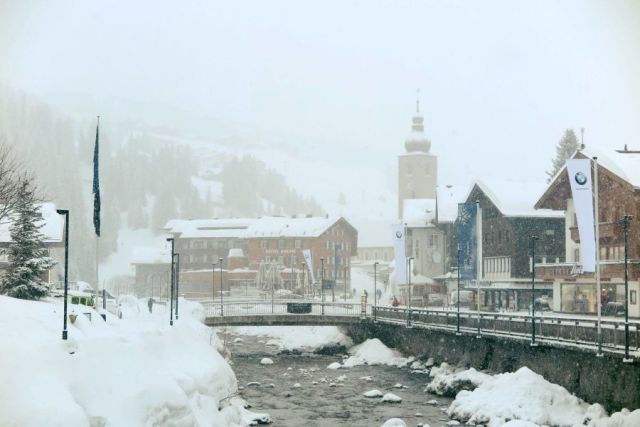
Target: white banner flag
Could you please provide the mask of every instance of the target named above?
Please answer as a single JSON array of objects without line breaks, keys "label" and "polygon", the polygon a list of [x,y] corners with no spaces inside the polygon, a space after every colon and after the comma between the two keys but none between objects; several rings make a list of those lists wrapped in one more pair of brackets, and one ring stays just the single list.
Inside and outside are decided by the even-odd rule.
[{"label": "white banner flag", "polygon": [[407,284],[407,267],[405,241],[405,228],[404,224],[397,224],[392,226],[394,247],[395,267],[395,278],[396,284]]},{"label": "white banner flag", "polygon": [[596,253],[594,225],[593,192],[591,170],[591,159],[572,159],[567,161],[567,170],[570,183],[577,221],[580,243],[580,256],[583,272],[595,272]]},{"label": "white banner flag", "polygon": [[312,283],[315,283],[315,279],[314,275],[312,259],[311,250],[309,249],[305,249],[301,252],[303,252],[303,256],[307,265],[309,271],[311,276]]}]

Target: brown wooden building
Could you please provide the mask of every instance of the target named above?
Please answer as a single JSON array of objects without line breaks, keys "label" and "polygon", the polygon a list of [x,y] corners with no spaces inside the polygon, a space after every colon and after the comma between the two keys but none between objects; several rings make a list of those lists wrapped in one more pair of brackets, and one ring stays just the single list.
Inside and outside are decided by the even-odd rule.
[{"label": "brown wooden building", "polygon": [[[544,189],[544,183],[514,181],[476,181],[466,198],[467,203],[479,202],[482,212],[482,255],[481,304],[488,309],[520,309],[527,308],[531,301],[530,281],[531,273],[531,237],[536,235],[536,260],[557,260],[564,255],[564,216],[562,212],[557,212],[547,209],[533,209],[536,198]],[[536,281],[536,297],[544,295],[550,296],[552,292],[552,281],[540,281]]]},{"label": "brown wooden building", "polygon": [[[640,226],[638,226],[640,202],[640,151],[612,150],[605,151],[590,149],[585,149],[575,153],[573,158],[598,158],[599,216],[600,242],[599,248],[601,273],[602,303],[603,307],[612,302],[620,303],[624,301],[624,236],[620,221],[624,214],[630,214],[635,218],[630,222],[628,251],[629,263],[629,315],[636,317],[640,316],[640,306],[638,302],[638,280],[640,276]],[[553,179],[544,193],[536,203],[536,207],[564,211],[566,220],[565,256],[556,262],[545,262],[536,269],[538,275],[554,282],[554,311],[596,313],[597,298],[594,273],[583,274],[581,270],[580,251],[579,247],[580,239],[567,171],[565,166]]]}]

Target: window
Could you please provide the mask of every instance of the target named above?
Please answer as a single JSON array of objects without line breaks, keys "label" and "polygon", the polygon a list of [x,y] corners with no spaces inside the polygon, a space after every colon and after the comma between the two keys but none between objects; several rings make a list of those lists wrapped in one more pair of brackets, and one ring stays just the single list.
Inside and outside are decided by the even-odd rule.
[{"label": "window", "polygon": [[278,256],[278,263],[280,264],[284,264],[284,257],[282,256]]},{"label": "window", "polygon": [[278,242],[278,247],[279,249],[283,249],[285,247],[285,243],[284,239],[279,239]]},{"label": "window", "polygon": [[635,290],[630,290],[630,304],[634,304],[633,305],[637,304],[637,291]]},{"label": "window", "polygon": [[291,258],[292,266],[295,266],[297,263],[297,256],[292,256]]},{"label": "window", "polygon": [[267,241],[265,240],[261,240],[260,243],[260,248],[262,249],[266,249],[267,247]]},{"label": "window", "polygon": [[265,262],[270,263],[271,261],[271,256],[266,256],[265,258]]},{"label": "window", "polygon": [[301,247],[301,240],[296,240],[295,239],[294,244],[295,249],[300,249]]}]

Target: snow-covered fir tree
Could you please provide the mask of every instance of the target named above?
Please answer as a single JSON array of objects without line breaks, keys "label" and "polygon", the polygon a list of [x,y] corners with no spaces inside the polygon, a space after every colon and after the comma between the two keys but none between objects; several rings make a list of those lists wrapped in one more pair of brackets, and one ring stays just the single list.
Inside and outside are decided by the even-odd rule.
[{"label": "snow-covered fir tree", "polygon": [[556,156],[553,160],[551,169],[547,173],[548,177],[547,181],[549,182],[564,165],[574,152],[578,149],[579,145],[577,137],[575,133],[572,129],[566,129],[563,136],[556,146]]},{"label": "snow-covered fir tree", "polygon": [[2,279],[0,286],[2,293],[12,297],[24,299],[39,299],[47,293],[47,286],[42,277],[47,270],[53,265],[53,261],[47,254],[44,244],[44,237],[40,230],[43,225],[40,207],[37,203],[34,186],[31,180],[27,178],[23,178],[20,183],[20,199],[15,208],[12,217],[13,222],[9,229],[12,242],[6,252],[8,256],[9,264],[7,273]]}]

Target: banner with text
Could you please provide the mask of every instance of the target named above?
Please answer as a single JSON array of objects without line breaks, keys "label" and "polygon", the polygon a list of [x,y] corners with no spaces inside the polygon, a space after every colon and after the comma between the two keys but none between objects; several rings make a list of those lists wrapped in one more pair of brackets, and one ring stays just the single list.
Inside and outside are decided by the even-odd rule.
[{"label": "banner with text", "polygon": [[315,279],[314,275],[312,259],[311,250],[309,249],[305,249],[301,252],[303,252],[303,256],[309,272],[310,272],[312,283],[315,283]]},{"label": "banner with text", "polygon": [[567,161],[567,170],[571,188],[577,222],[580,241],[580,257],[582,265],[582,271],[587,272],[595,272],[596,256],[594,221],[593,196],[593,189],[591,173],[591,159],[571,159]]},{"label": "banner with text", "polygon": [[405,242],[405,224],[397,224],[392,226],[394,247],[395,267],[395,278],[396,284],[407,284],[407,279],[406,251]]},{"label": "banner with text", "polygon": [[458,206],[458,219],[457,229],[460,255],[459,260],[460,278],[464,280],[472,280],[477,278],[478,252],[478,207],[476,203],[460,203]]}]

